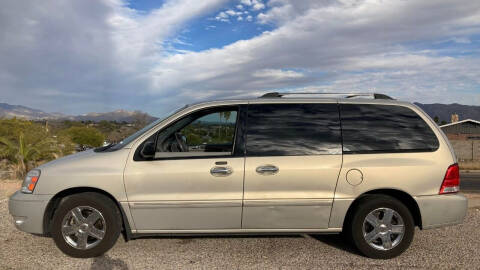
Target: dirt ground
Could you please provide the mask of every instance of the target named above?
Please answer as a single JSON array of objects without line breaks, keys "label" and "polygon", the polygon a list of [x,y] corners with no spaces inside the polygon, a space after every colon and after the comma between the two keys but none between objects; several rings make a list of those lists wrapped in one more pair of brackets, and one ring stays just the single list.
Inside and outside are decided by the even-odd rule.
[{"label": "dirt ground", "polygon": [[0,180],[0,193],[2,196],[8,196],[20,188],[22,181],[18,180]]}]

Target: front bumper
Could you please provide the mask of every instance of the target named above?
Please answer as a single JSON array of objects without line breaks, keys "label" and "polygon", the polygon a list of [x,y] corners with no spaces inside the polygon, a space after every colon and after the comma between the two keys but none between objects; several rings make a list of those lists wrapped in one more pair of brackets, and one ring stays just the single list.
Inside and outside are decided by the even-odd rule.
[{"label": "front bumper", "polygon": [[20,230],[25,232],[37,234],[44,234],[43,223],[44,213],[49,201],[54,195],[43,195],[25,194],[17,190],[9,199],[9,212],[13,217],[15,226]]},{"label": "front bumper", "polygon": [[415,197],[421,213],[422,221],[422,228],[427,229],[458,224],[463,222],[463,220],[466,215],[468,207],[468,199],[462,194],[447,194],[443,195],[421,196]]}]

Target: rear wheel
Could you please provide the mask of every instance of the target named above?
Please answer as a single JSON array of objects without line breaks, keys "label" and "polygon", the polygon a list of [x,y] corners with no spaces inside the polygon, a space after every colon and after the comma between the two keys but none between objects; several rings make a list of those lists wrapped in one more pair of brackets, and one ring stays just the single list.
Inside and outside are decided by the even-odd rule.
[{"label": "rear wheel", "polygon": [[353,242],[361,253],[370,258],[385,259],[396,257],[405,251],[410,245],[413,239],[414,233],[414,221],[410,212],[406,206],[396,199],[392,197],[384,195],[369,195],[363,199],[356,209],[348,229]]},{"label": "rear wheel", "polygon": [[101,194],[92,192],[86,192],[69,196],[63,199],[60,204],[54,215],[51,230],[52,236],[58,248],[68,255],[74,257],[83,258],[100,256],[110,249],[115,243],[121,231],[121,218],[120,213],[115,203],[109,198]]}]

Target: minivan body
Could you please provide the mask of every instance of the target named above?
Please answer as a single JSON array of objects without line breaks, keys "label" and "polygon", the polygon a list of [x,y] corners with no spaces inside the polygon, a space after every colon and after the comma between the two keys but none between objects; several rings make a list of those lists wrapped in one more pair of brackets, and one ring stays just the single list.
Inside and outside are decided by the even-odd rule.
[{"label": "minivan body", "polygon": [[193,234],[296,233],[343,233],[366,256],[374,258],[390,258],[398,255],[411,245],[415,226],[426,229],[462,223],[467,211],[467,200],[458,190],[459,181],[457,159],[446,137],[430,117],[412,103],[381,99],[335,98],[270,98],[206,102],[188,106],[166,118],[155,122],[118,144],[75,154],[41,165],[27,175],[21,190],[12,195],[9,201],[9,210],[18,229],[26,232],[52,236],[60,249],[70,256],[79,257],[99,256],[112,247],[122,231],[127,240],[153,234]]}]

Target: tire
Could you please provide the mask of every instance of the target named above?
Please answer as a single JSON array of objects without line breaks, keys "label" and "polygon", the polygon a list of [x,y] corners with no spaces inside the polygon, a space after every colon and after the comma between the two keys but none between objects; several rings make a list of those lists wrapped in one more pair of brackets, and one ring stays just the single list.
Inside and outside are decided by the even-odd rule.
[{"label": "tire", "polygon": [[51,232],[53,238],[58,248],[67,255],[78,258],[87,258],[100,256],[109,250],[116,242],[122,229],[121,214],[116,204],[109,198],[99,193],[91,192],[85,192],[76,194],[63,198],[54,214],[52,223]]},{"label": "tire", "polygon": [[[351,221],[347,223],[347,230],[346,235],[350,236],[353,243],[362,254],[368,257],[376,259],[388,259],[396,257],[405,251],[410,245],[414,236],[414,220],[408,208],[398,200],[390,196],[384,195],[368,195],[363,198],[355,209]],[[394,217],[389,219],[390,214]],[[391,220],[390,224],[387,220]]]}]

